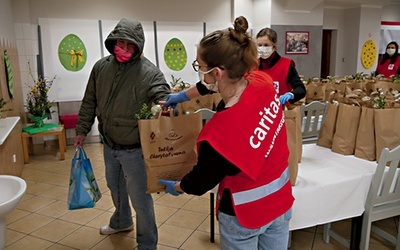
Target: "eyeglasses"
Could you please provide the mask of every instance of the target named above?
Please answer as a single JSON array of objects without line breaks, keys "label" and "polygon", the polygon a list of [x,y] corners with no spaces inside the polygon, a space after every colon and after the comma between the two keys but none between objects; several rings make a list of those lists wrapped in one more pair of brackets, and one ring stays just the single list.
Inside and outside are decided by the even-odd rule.
[{"label": "eyeglasses", "polygon": [[194,62],[193,60],[192,66],[194,70],[194,71],[198,72],[201,66],[202,67],[207,67],[207,65],[200,65],[196,59]]},{"label": "eyeglasses", "polygon": [[[201,66],[202,67],[208,67],[208,65],[200,65],[196,59],[194,62],[193,60],[192,66],[194,70],[194,71],[199,72]],[[225,70],[223,67],[219,66],[217,67],[221,69],[221,70]]]}]

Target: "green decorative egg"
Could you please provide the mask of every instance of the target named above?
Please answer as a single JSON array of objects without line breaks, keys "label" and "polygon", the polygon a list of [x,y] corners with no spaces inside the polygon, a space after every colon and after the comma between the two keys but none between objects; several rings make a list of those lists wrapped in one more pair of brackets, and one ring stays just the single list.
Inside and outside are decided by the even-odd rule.
[{"label": "green decorative egg", "polygon": [[74,34],[69,34],[63,38],[59,45],[58,50],[58,54],[60,63],[62,64],[64,68],[70,71],[79,71],[83,68],[86,63],[87,59],[87,51],[84,44],[80,38]]},{"label": "green decorative egg", "polygon": [[176,71],[178,71],[182,70],[185,66],[187,62],[187,55],[185,47],[181,41],[177,38],[171,38],[173,39],[169,40],[165,47],[164,52],[164,60],[169,69]]}]

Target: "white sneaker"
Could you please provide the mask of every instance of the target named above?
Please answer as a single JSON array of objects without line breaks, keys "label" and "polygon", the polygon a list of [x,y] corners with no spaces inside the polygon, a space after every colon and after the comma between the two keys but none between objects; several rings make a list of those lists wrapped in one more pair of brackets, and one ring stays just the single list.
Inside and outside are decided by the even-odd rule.
[{"label": "white sneaker", "polygon": [[101,227],[100,230],[100,234],[105,235],[109,235],[114,234],[120,232],[128,231],[132,231],[134,228],[134,226],[133,225],[126,228],[118,229],[114,229],[112,228],[108,225]]}]

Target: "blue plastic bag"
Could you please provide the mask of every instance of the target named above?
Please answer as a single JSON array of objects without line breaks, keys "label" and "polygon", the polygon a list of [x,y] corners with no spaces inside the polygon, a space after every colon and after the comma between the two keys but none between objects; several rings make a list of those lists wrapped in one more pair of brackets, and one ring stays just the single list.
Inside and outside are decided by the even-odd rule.
[{"label": "blue plastic bag", "polygon": [[84,149],[79,146],[76,149],[74,156],[72,160],[71,167],[70,179],[68,197],[68,209],[71,210],[85,208],[90,208],[94,207],[96,202],[100,199],[102,195],[98,187],[93,171],[90,161],[87,157]]}]

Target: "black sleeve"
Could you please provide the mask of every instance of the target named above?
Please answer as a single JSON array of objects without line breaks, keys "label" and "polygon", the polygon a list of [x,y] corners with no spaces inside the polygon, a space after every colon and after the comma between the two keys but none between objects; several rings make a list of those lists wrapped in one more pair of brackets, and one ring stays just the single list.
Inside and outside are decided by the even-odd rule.
[{"label": "black sleeve", "polygon": [[293,94],[295,98],[289,101],[290,103],[294,103],[300,100],[306,96],[306,90],[304,85],[300,78],[293,62],[290,64],[288,76],[288,81],[291,85],[293,90],[292,91]]},{"label": "black sleeve", "polygon": [[216,93],[214,91],[210,91],[205,85],[200,82],[202,81],[200,81],[196,83],[196,87],[198,91],[200,94],[200,95],[204,96],[204,95]]},{"label": "black sleeve", "polygon": [[228,175],[235,175],[239,173],[241,169],[239,169],[216,151],[207,141],[202,141],[199,146],[198,159],[198,163],[193,167],[192,171],[185,175],[182,179],[180,185],[182,189],[186,193],[194,195],[202,195],[213,188],[222,181],[223,178]]}]

